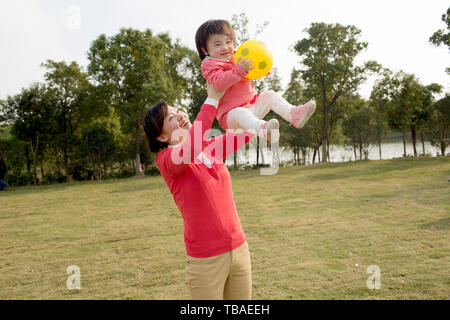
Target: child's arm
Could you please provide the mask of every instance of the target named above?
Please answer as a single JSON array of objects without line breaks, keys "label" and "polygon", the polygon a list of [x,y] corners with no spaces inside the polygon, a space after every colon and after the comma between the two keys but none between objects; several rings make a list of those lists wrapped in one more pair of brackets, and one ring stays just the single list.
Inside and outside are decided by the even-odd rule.
[{"label": "child's arm", "polygon": [[212,60],[206,60],[202,65],[202,74],[207,81],[214,85],[217,89],[222,90],[227,90],[233,85],[240,81],[240,80],[249,73],[239,64],[235,64],[233,69],[225,71],[216,61]]}]

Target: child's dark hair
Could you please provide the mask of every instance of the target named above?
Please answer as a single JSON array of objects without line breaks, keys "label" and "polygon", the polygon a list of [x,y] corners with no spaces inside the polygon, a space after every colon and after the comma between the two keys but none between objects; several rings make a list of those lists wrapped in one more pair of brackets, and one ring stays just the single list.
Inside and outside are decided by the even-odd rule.
[{"label": "child's dark hair", "polygon": [[229,22],[225,20],[208,20],[199,27],[196,33],[195,37],[196,45],[199,55],[200,59],[203,60],[206,56],[202,49],[206,49],[208,39],[211,35],[216,34],[224,34],[230,36],[235,45],[236,41],[235,33],[233,28]]},{"label": "child's dark hair", "polygon": [[155,139],[161,135],[164,123],[164,120],[168,113],[168,107],[167,103],[163,99],[161,101],[146,110],[143,121],[142,125],[144,129],[147,139],[149,150],[153,153],[157,153],[164,149],[168,147],[168,143],[159,141],[160,140]]}]

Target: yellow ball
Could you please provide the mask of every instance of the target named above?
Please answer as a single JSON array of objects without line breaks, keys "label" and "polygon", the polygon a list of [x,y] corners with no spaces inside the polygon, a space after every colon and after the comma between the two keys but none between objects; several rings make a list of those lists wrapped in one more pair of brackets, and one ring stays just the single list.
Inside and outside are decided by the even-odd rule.
[{"label": "yellow ball", "polygon": [[272,67],[273,63],[273,58],[272,54],[265,44],[260,41],[256,40],[248,40],[240,45],[237,50],[235,54],[235,64],[240,56],[242,61],[245,57],[246,58],[253,61],[252,67],[256,67],[252,70],[251,69],[245,78],[252,79],[258,79],[262,77],[267,75],[270,71]]}]

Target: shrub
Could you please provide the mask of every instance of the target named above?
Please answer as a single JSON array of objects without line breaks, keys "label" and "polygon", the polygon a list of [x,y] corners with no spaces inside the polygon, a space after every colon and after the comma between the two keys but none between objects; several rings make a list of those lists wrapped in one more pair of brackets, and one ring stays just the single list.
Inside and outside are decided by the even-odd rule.
[{"label": "shrub", "polygon": [[43,178],[41,184],[46,185],[48,185],[58,183],[63,183],[67,182],[67,176],[61,172],[59,171],[54,172],[56,173],[46,173]]},{"label": "shrub", "polygon": [[47,173],[43,176],[42,183],[42,184],[47,185],[52,184],[57,182],[57,176],[51,173]]},{"label": "shrub", "polygon": [[148,168],[145,172],[146,175],[156,176],[160,175],[160,171],[159,170],[156,166],[152,166]]},{"label": "shrub", "polygon": [[[15,173],[7,173],[5,179],[6,182],[11,186],[24,186],[29,185],[33,183],[33,177],[31,174],[25,173],[13,174]],[[39,184],[39,179],[37,181]]]},{"label": "shrub", "polygon": [[118,178],[127,178],[131,177],[135,175],[135,170],[136,169],[132,168],[124,167],[126,168],[121,168],[120,171],[115,173],[115,177]]}]

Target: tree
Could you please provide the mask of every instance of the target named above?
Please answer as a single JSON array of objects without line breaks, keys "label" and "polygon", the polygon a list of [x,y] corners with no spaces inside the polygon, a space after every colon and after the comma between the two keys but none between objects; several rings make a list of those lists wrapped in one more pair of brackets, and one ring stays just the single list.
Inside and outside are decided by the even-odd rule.
[{"label": "tree", "polygon": [[115,143],[113,134],[106,129],[98,125],[92,125],[83,129],[82,138],[82,145],[84,156],[88,158],[93,168],[94,173],[97,180],[102,180],[102,164],[103,164],[112,160],[114,155],[115,149]]},{"label": "tree", "polygon": [[403,74],[401,79],[399,95],[396,97],[397,106],[402,110],[405,117],[404,124],[410,127],[413,147],[414,155],[416,158],[417,154],[416,144],[417,138],[417,131],[422,121],[426,116],[424,106],[427,102],[424,101],[429,98],[429,93],[418,81],[414,75]]},{"label": "tree", "polygon": [[[280,121],[280,143],[291,148],[294,154],[294,160],[296,165],[305,164],[306,162],[306,156],[310,148],[314,150],[313,162],[315,160],[316,150],[318,150],[320,143],[320,139],[317,139],[317,117],[313,117],[308,122],[300,131],[298,129],[289,125],[284,121]],[[298,70],[293,69],[291,73],[291,78],[285,91],[283,96],[291,105],[300,105],[306,101],[306,94],[304,86],[302,82],[301,76]],[[303,161],[300,160],[300,152],[302,155]],[[280,119],[282,117],[276,116]]]},{"label": "tree", "polygon": [[428,89],[422,85],[414,75],[405,73],[402,70],[394,74],[389,70],[385,69],[382,73],[382,78],[376,81],[371,94],[371,101],[378,109],[382,109],[388,117],[388,124],[393,129],[400,129],[403,133],[404,156],[406,156],[406,131],[409,126],[411,132],[412,142],[415,156],[417,156],[416,141],[417,133],[428,117],[428,107],[431,103],[432,99],[432,91],[438,89],[435,84],[431,85]]},{"label": "tree", "polygon": [[261,25],[256,25],[256,32],[251,35],[248,29],[249,19],[243,10],[240,14],[235,14],[232,16],[231,23],[232,26],[235,31],[238,44],[240,44],[250,39],[256,39],[268,26],[270,22],[266,21]]},{"label": "tree", "polygon": [[20,94],[13,96],[8,96],[7,100],[2,103],[2,118],[7,124],[11,125],[11,132],[16,138],[27,142],[33,158],[33,183],[37,186],[37,158],[40,144],[40,140],[49,130],[51,125],[49,119],[53,111],[51,108],[51,101],[48,90],[43,84],[35,83],[29,88],[23,89]]},{"label": "tree", "polygon": [[376,133],[379,152],[379,157],[381,161],[382,155],[381,143],[382,137],[386,135],[388,128],[388,119],[384,109],[386,103],[382,99],[378,100],[374,92],[372,90],[372,94],[369,100],[369,102],[372,107],[374,111],[374,115],[376,123]]},{"label": "tree", "polygon": [[354,98],[350,111],[346,113],[344,120],[342,124],[343,132],[347,139],[345,143],[353,147],[356,161],[357,159],[356,149],[359,149],[359,158],[361,161],[364,153],[364,159],[368,160],[369,146],[376,143],[378,136],[378,128],[376,112],[374,108],[367,102],[360,98]]},{"label": "tree", "polygon": [[424,127],[424,131],[426,136],[430,139],[430,143],[435,147],[439,148],[443,157],[446,153],[446,149],[450,142],[450,95],[447,95],[446,97],[438,101],[432,105],[430,116]]},{"label": "tree", "polygon": [[355,66],[354,61],[357,55],[367,48],[368,43],[359,41],[361,31],[354,26],[343,26],[339,24],[312,23],[311,27],[305,30],[310,36],[297,42],[294,46],[294,51],[303,59],[302,63],[304,68],[300,70],[304,82],[309,88],[316,98],[317,104],[321,108],[323,113],[322,144],[322,162],[326,162],[328,155],[328,148],[331,137],[330,131],[332,119],[330,118],[330,114],[340,96],[356,92],[360,84],[366,80],[370,72],[374,72],[379,70],[379,65],[373,61],[366,62],[361,66]]},{"label": "tree", "polygon": [[[450,50],[450,6],[447,10],[447,12],[442,15],[441,20],[446,24],[447,30],[443,30],[443,29],[437,31],[431,36],[429,40],[433,45],[438,46],[445,45],[449,47]],[[445,69],[449,75],[450,73],[450,68]]]},{"label": "tree", "polygon": [[136,175],[140,175],[140,143],[142,132],[141,123],[144,109],[148,106],[154,104],[163,98],[170,104],[182,99],[184,90],[187,85],[183,77],[186,55],[188,50],[177,42],[173,44],[168,34],[153,35],[152,31],[148,29],[142,32],[138,30],[122,28],[118,34],[108,37],[101,35],[92,43],[88,53],[88,57],[90,61],[88,68],[89,73],[100,90],[100,94],[106,105],[112,106],[119,111],[122,121],[122,128],[127,132],[134,132],[135,137]]},{"label": "tree", "polygon": [[[27,159],[25,155],[25,151],[28,146],[29,142],[20,140],[16,137],[10,133],[12,127],[5,127],[0,129],[0,154],[3,158],[7,165],[8,171],[14,174],[20,174],[22,170],[27,164]],[[0,107],[2,107],[4,102],[0,103]],[[30,164],[31,167],[31,161]]]},{"label": "tree", "polygon": [[47,69],[45,76],[49,89],[52,93],[53,97],[53,107],[54,111],[52,117],[54,124],[51,131],[52,137],[51,145],[54,149],[62,154],[62,162],[70,183],[72,180],[73,171],[75,164],[73,156],[77,145],[79,144],[79,139],[78,132],[83,124],[88,123],[91,119],[99,114],[100,110],[104,111],[104,107],[98,102],[96,89],[88,82],[88,75],[84,73],[76,62],[67,63],[63,61],[57,62],[48,60],[41,65]]}]

